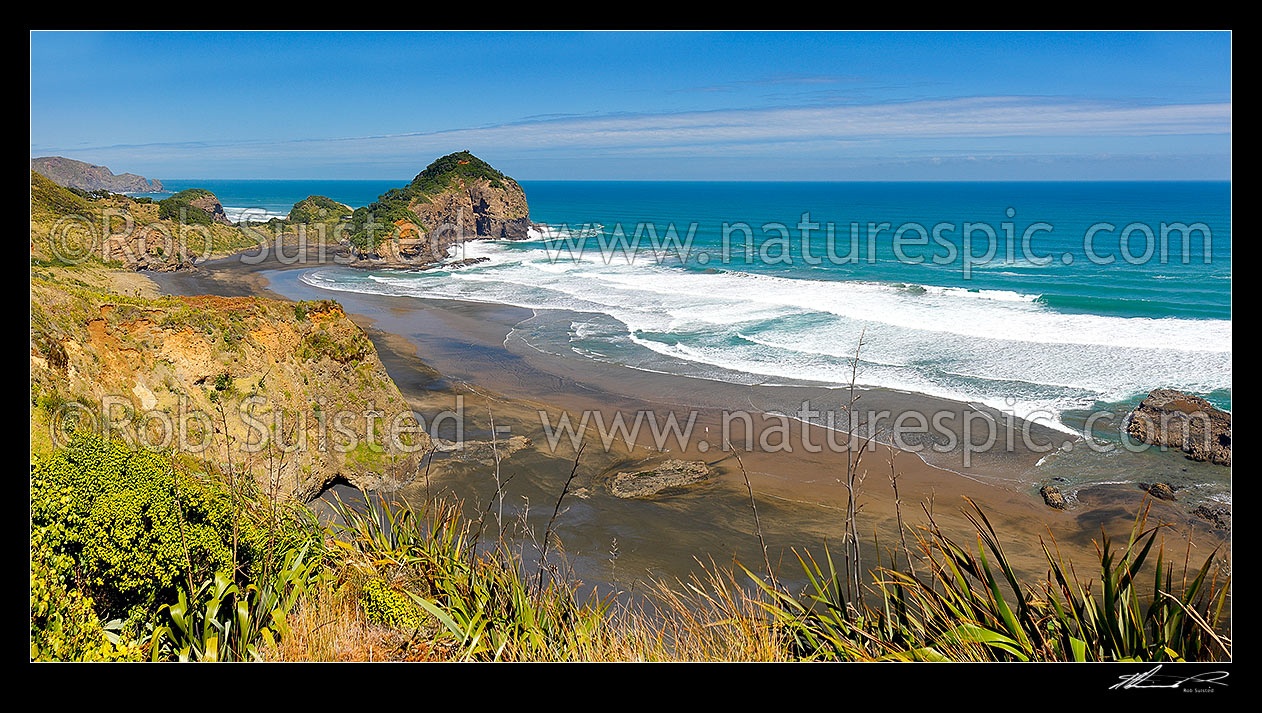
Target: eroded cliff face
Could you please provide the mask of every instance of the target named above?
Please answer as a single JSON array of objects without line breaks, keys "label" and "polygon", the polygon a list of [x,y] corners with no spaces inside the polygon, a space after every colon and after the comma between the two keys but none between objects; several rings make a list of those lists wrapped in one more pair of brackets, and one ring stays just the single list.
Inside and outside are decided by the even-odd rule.
[{"label": "eroded cliff face", "polygon": [[450,188],[437,196],[427,197],[411,202],[408,207],[419,219],[422,224],[430,227],[430,238],[449,245],[462,238],[524,239],[530,226],[528,205],[524,192],[514,179],[503,178],[499,187],[486,178],[472,179],[456,178]]},{"label": "eroded cliff face", "polygon": [[113,435],[143,445],[173,447],[225,473],[250,474],[263,493],[308,500],[332,483],[345,481],[364,490],[390,490],[415,478],[419,460],[431,445],[393,381],[388,376],[370,340],[333,301],[292,303],[256,298],[199,297],[144,299],[99,292],[37,279],[32,282],[31,352],[33,445],[54,446],[52,426],[64,426],[64,419],[88,417],[94,429],[109,427]]}]

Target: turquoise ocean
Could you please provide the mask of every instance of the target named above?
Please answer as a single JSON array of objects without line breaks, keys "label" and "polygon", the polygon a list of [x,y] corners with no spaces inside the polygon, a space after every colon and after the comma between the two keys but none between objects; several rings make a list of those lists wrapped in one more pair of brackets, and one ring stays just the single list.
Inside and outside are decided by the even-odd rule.
[{"label": "turquoise ocean", "polygon": [[[527,241],[467,243],[452,255],[488,259],[465,269],[401,272],[314,268],[301,278],[310,285],[330,290],[491,302],[582,316],[543,322],[524,338],[541,350],[648,370],[749,383],[807,382],[838,385],[849,381],[849,361],[861,333],[865,335],[858,380],[869,385],[981,403],[1073,431],[1094,410],[1126,411],[1152,388],[1172,387],[1203,395],[1221,408],[1231,408],[1231,185],[1227,182],[1085,182],[837,183],[523,181],[533,221],[544,225]],[[216,193],[232,217],[285,215],[296,200],[318,193],[358,208],[404,181],[172,181],[167,188],[204,187]],[[1186,241],[1178,230],[1162,237],[1161,224],[1197,226]],[[619,228],[633,250],[615,250]]]}]

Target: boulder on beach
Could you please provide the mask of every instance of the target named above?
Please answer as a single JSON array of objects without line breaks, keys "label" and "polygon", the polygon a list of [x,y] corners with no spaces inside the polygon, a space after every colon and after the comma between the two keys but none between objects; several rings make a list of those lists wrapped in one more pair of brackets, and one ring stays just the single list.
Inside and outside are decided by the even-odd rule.
[{"label": "boulder on beach", "polygon": [[1179,449],[1190,459],[1231,466],[1231,414],[1215,407],[1203,398],[1171,389],[1158,389],[1153,391],[1128,415],[1126,429],[1129,436],[1144,443]]},{"label": "boulder on beach", "polygon": [[1057,487],[1050,485],[1045,485],[1039,491],[1046,505],[1054,509],[1061,510],[1067,509],[1067,501]]},{"label": "boulder on beach", "polygon": [[1176,497],[1175,492],[1177,488],[1167,483],[1154,483],[1150,484],[1140,482],[1139,487],[1155,498],[1168,501],[1175,501]]},{"label": "boulder on beach", "polygon": [[620,498],[637,498],[650,497],[671,489],[689,486],[707,479],[712,472],[704,461],[685,461],[677,459],[669,459],[650,469],[628,472],[619,472],[608,481],[608,486],[611,493]]},{"label": "boulder on beach", "polygon": [[1216,529],[1231,530],[1231,506],[1219,505],[1202,504],[1193,510],[1193,514],[1212,523]]}]

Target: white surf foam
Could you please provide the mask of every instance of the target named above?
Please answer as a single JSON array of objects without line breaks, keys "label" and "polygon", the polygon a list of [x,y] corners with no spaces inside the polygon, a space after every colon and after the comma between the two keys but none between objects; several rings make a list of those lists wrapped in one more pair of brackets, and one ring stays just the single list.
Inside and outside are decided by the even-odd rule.
[{"label": "white surf foam", "polygon": [[861,383],[985,404],[1024,416],[1059,413],[1101,401],[1117,401],[1161,385],[1202,392],[1231,387],[1231,323],[1227,320],[1129,318],[1055,312],[1031,295],[1008,291],[789,278],[730,271],[698,272],[650,264],[596,259],[548,261],[540,251],[490,241],[462,245],[463,257],[487,257],[490,261],[447,274],[405,273],[356,274],[338,271],[312,271],[303,277],[307,283],[330,289],[500,303],[535,309],[559,309],[606,314],[625,325],[627,341],[666,357],[756,375],[839,384],[849,381],[848,361],[862,332],[866,335],[859,378]]},{"label": "white surf foam", "polygon": [[274,218],[284,219],[288,217],[288,212],[279,212],[257,207],[249,207],[229,206],[225,205],[223,208],[227,220],[234,223],[245,221],[258,222],[266,222]]}]

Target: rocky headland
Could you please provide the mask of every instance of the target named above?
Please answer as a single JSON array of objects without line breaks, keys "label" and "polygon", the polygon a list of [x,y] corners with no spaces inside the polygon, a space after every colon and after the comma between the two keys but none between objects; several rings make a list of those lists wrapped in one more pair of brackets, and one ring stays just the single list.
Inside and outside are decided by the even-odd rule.
[{"label": "rocky headland", "polygon": [[31,255],[34,267],[57,266],[96,261],[138,271],[167,271],[191,269],[199,259],[224,255],[258,246],[259,237],[230,224],[217,197],[209,191],[198,189],[183,191],[161,201],[104,192],[86,192],[64,187],[38,172],[31,171]]},{"label": "rocky headland", "polygon": [[116,175],[107,167],[55,156],[31,159],[31,169],[61,186],[86,191],[102,190],[117,193],[162,192],[163,188],[161,181],[129,173]]},{"label": "rocky headland", "polygon": [[178,221],[185,224],[196,224],[207,225],[214,222],[223,225],[231,225],[219,200],[211,191],[203,189],[187,189],[159,202],[159,214],[161,218]]}]

